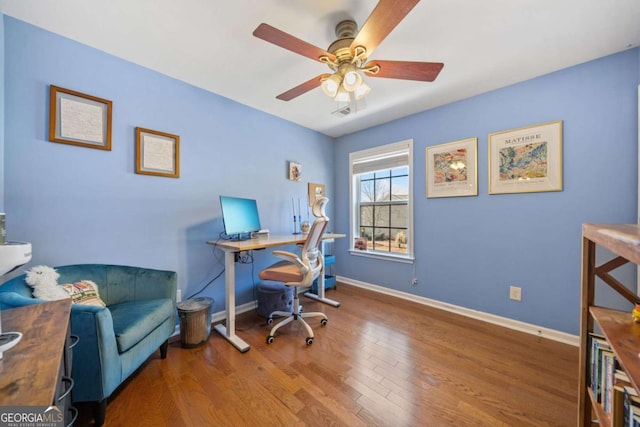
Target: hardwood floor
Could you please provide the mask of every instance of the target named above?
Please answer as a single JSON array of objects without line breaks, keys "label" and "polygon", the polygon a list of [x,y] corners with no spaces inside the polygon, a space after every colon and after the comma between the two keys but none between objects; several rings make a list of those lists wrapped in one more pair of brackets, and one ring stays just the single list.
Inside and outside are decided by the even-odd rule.
[{"label": "hardwood floor", "polygon": [[[338,309],[300,296],[306,311],[324,311],[330,319],[325,328],[311,319],[316,338],[312,346],[305,346],[305,330],[295,323],[282,328],[270,346],[265,341],[269,329],[264,319],[253,312],[237,316],[238,333],[252,346],[249,352],[241,354],[214,331],[205,345],[192,349],[182,349],[178,341],[170,345],[167,359],[161,360],[157,352],[111,397],[107,410],[105,426],[330,426],[572,426],[576,424],[578,379],[578,348],[346,285],[341,284],[327,295],[343,303]],[[78,425],[86,425],[90,412],[82,405]]]}]

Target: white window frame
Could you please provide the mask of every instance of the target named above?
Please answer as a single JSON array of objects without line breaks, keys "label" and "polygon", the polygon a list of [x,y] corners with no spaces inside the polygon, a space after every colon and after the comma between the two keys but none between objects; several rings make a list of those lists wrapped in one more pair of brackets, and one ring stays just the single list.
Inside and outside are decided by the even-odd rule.
[{"label": "white window frame", "polygon": [[[352,255],[411,263],[414,261],[414,211],[413,207],[414,193],[413,178],[414,174],[413,159],[413,140],[410,139],[398,142],[350,153],[349,156],[349,172],[350,186],[349,190],[350,210],[350,225],[349,229],[350,247],[349,251]],[[407,219],[407,253],[403,254],[357,250],[354,247],[355,238],[359,236],[359,211],[358,207],[359,197],[357,175],[353,173],[355,163],[383,157],[401,151],[406,151],[408,158],[408,180],[409,186],[408,190]]]}]

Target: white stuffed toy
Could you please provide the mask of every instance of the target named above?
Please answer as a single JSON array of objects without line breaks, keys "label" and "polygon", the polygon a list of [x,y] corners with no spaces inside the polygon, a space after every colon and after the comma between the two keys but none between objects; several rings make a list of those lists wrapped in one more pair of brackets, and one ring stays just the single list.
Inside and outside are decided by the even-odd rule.
[{"label": "white stuffed toy", "polygon": [[48,300],[56,300],[68,298],[71,296],[61,287],[56,283],[59,276],[55,269],[47,266],[39,265],[26,272],[26,281],[33,289],[33,297]]}]

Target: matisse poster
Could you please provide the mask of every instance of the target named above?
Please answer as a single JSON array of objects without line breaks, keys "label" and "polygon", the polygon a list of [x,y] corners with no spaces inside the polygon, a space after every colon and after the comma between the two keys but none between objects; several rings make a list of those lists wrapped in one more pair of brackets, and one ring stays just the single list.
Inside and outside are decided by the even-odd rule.
[{"label": "matisse poster", "polygon": [[427,192],[427,198],[468,196],[477,195],[477,137],[464,140],[438,145],[426,148]]},{"label": "matisse poster", "polygon": [[489,134],[489,194],[531,192],[562,191],[562,120],[521,128]]}]

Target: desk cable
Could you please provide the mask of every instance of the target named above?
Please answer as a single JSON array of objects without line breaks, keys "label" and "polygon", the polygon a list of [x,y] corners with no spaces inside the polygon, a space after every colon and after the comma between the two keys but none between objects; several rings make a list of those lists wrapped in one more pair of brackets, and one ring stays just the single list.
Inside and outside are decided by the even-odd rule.
[{"label": "desk cable", "polygon": [[[208,288],[213,282],[223,275],[225,271],[224,264],[216,255],[216,247],[214,247],[212,252],[217,261],[223,266],[222,270],[214,277],[205,284],[201,289],[187,297],[187,300],[192,298],[198,295]],[[217,242],[222,239],[221,235],[218,240],[215,242]]]}]

